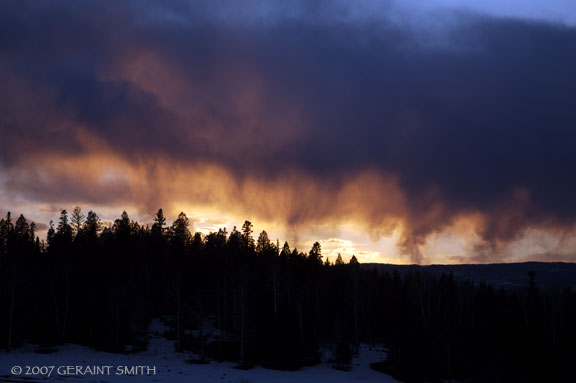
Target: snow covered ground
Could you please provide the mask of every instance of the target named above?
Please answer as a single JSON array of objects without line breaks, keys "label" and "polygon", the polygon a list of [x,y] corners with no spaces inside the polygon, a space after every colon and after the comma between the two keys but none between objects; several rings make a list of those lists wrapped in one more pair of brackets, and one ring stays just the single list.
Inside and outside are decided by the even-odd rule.
[{"label": "snow covered ground", "polygon": [[[49,381],[54,382],[157,382],[161,381],[172,382],[213,383],[265,383],[312,382],[316,383],[373,382],[385,383],[397,381],[387,375],[371,370],[369,364],[377,361],[381,361],[383,357],[382,352],[365,345],[361,346],[359,356],[352,361],[352,369],[346,372],[335,369],[328,363],[312,367],[306,367],[299,371],[279,371],[266,369],[257,366],[249,370],[237,370],[234,363],[189,364],[185,360],[194,358],[194,354],[174,353],[174,343],[156,334],[151,340],[147,351],[135,354],[115,354],[100,352],[79,345],[66,345],[58,348],[58,351],[50,354],[39,354],[34,352],[35,346],[27,346],[9,353],[5,352],[0,353],[0,381],[21,382]],[[143,366],[136,375],[126,375],[125,367]],[[53,366],[49,378],[46,369],[42,371],[33,371],[27,367]],[[155,368],[156,373],[152,375],[141,375],[149,368]],[[23,369],[19,374],[13,374],[10,370],[16,366]],[[96,366],[100,366],[100,374],[94,374]],[[68,372],[74,376],[63,376]],[[76,366],[80,366],[81,370],[76,370]],[[92,373],[86,370],[92,368]]]}]

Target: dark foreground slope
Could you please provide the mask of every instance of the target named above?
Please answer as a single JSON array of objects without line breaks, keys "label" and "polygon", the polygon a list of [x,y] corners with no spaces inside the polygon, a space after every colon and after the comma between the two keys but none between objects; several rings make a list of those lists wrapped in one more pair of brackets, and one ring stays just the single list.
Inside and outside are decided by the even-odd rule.
[{"label": "dark foreground slope", "polygon": [[409,266],[344,264],[341,259],[333,264],[325,261],[318,242],[307,253],[271,242],[264,231],[255,239],[249,221],[239,230],[222,230],[205,236],[200,233],[190,234],[184,213],[168,228],[160,210],[151,229],[140,225],[124,214],[112,226],[101,230],[97,217],[91,212],[85,221],[72,229],[63,211],[58,227],[50,230],[46,245],[35,238],[34,229],[22,216],[13,224],[9,215],[0,224],[0,347],[12,350],[30,342],[43,351],[68,342],[119,353],[144,351],[149,347],[148,325],[156,318],[165,318],[167,330],[161,335],[173,341],[177,352],[192,351],[199,355],[199,364],[208,360],[227,360],[246,368],[258,365],[271,369],[294,370],[319,363],[322,349],[332,348],[334,366],[346,370],[360,343],[379,344],[387,346],[389,356],[372,367],[407,382],[439,382],[448,378],[476,382],[553,382],[572,381],[576,339],[576,297],[570,264],[533,264],[469,266]]}]

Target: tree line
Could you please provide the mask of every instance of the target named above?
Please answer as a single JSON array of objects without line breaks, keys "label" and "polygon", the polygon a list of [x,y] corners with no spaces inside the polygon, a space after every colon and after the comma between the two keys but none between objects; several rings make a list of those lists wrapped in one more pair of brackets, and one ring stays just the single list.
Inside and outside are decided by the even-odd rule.
[{"label": "tree line", "polygon": [[96,213],[75,208],[72,213],[63,210],[55,226],[51,221],[45,241],[38,238],[36,225],[22,216],[15,220],[9,213],[0,221],[0,347],[11,350],[26,342],[36,344],[46,352],[63,343],[77,343],[112,352],[137,352],[147,347],[151,319],[161,318],[167,326],[164,336],[175,341],[175,351],[194,351],[200,362],[211,360],[233,360],[244,369],[256,364],[279,369],[294,369],[319,363],[324,349],[332,349],[331,361],[336,368],[348,369],[351,358],[361,343],[386,346],[387,360],[374,361],[373,368],[390,374],[403,381],[439,381],[443,379],[498,382],[563,381],[576,354],[576,294],[569,285],[562,291],[545,291],[538,286],[535,274],[528,275],[526,287],[512,291],[482,283],[458,280],[450,273],[435,277],[422,273],[383,272],[360,265],[355,257],[345,264],[340,256],[332,263],[323,259],[321,246],[317,241],[307,253],[270,239],[264,230],[254,239],[253,226],[249,221],[229,232],[224,228],[206,235],[191,232],[190,223],[184,212],[169,226],[161,208],[156,214],[152,226],[144,226],[130,219],[126,211],[111,225],[105,227]]}]

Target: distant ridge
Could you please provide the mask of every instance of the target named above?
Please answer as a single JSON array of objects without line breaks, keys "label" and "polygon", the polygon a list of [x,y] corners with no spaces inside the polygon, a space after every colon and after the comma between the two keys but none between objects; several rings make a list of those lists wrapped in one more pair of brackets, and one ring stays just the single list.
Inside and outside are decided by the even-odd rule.
[{"label": "distant ridge", "polygon": [[532,270],[536,275],[535,280],[540,287],[547,289],[555,289],[569,287],[576,290],[576,263],[558,262],[524,262],[520,263],[467,264],[447,265],[401,265],[372,263],[362,264],[363,268],[374,269],[384,272],[392,272],[396,269],[402,276],[411,272],[419,272],[424,275],[432,277],[438,277],[443,273],[452,273],[459,280],[469,280],[476,283],[485,282],[495,286],[513,289],[527,287],[529,279],[528,274]]}]

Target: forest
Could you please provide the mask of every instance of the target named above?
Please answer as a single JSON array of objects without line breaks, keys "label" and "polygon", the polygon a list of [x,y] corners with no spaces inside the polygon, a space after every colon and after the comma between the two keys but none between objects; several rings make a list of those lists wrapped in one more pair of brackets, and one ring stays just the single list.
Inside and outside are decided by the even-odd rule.
[{"label": "forest", "polygon": [[320,242],[305,252],[270,239],[264,230],[257,236],[250,221],[228,232],[225,228],[207,235],[190,231],[192,226],[184,212],[170,225],[160,208],[148,227],[131,220],[125,211],[112,225],[104,226],[95,211],[84,214],[78,206],[71,214],[63,210],[56,225],[51,222],[45,239],[38,238],[36,225],[21,215],[15,219],[9,212],[0,223],[0,348],[9,351],[28,343],[38,345],[38,352],[48,352],[65,343],[75,343],[110,352],[136,353],[147,348],[149,322],[156,317],[165,321],[170,330],[163,335],[175,343],[175,352],[193,351],[199,364],[214,360],[235,361],[240,369],[260,365],[271,369],[292,370],[320,363],[323,349],[333,349],[333,367],[348,370],[351,359],[361,343],[383,345],[387,350],[387,360],[374,361],[371,367],[405,382],[438,382],[448,380],[475,382],[570,382],[576,353],[576,293],[571,285],[555,291],[540,287],[536,273],[527,274],[525,287],[513,290],[456,278],[451,273],[435,277],[418,272],[385,272],[360,264],[355,257],[345,264],[340,256],[332,262],[323,257]]}]

